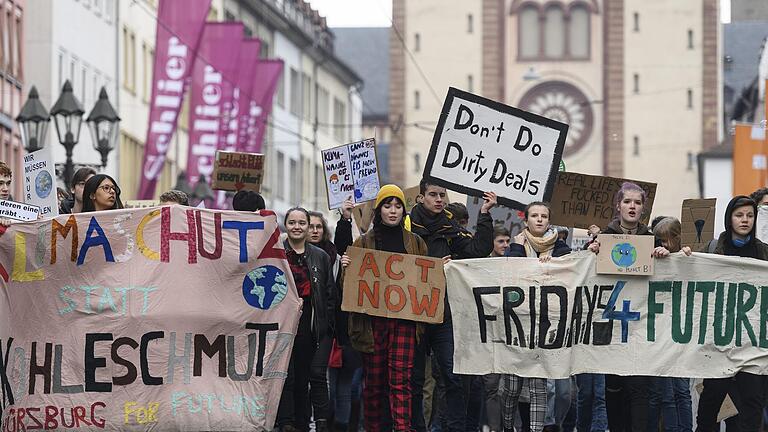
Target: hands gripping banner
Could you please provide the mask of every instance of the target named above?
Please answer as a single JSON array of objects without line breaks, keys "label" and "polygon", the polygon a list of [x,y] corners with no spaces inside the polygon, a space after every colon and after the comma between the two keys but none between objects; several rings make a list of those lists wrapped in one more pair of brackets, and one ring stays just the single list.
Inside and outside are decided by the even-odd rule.
[{"label": "hands gripping banner", "polygon": [[752,259],[707,254],[673,255],[656,261],[654,276],[595,275],[596,256],[587,250],[543,263],[531,258],[489,258],[451,261],[445,268],[455,341],[454,372],[464,374],[513,374],[529,377],[564,378],[581,373],[717,378],[732,376],[739,371],[768,375],[765,351],[768,346],[768,288],[765,277],[768,263]]},{"label": "hands gripping banner", "polygon": [[139,431],[150,430],[270,430],[274,422],[301,308],[273,214],[234,213],[173,206],[77,214],[10,226],[0,238],[0,274],[3,294],[0,298],[0,379],[3,432],[35,429]]}]

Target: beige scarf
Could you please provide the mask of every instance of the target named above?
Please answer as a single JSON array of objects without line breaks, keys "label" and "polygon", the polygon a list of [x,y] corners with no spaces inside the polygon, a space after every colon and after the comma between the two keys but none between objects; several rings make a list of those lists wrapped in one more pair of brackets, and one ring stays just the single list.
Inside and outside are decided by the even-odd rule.
[{"label": "beige scarf", "polygon": [[539,237],[535,236],[526,228],[522,233],[515,237],[516,242],[523,245],[526,251],[526,255],[529,257],[551,256],[558,237],[557,231],[552,229],[548,229],[543,236]]}]

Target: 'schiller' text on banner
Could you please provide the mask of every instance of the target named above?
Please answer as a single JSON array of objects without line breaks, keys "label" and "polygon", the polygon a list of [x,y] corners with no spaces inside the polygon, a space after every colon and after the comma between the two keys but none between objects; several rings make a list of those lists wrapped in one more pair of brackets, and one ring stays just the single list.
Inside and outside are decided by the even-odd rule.
[{"label": "'schiller' text on banner", "polygon": [[564,149],[568,125],[456,89],[450,88],[443,107],[424,171],[424,177],[434,183],[467,195],[480,196],[487,191],[496,192],[500,204],[520,210],[533,201],[549,201]]},{"label": "'schiller' text on banner", "polygon": [[480,375],[490,373],[513,374],[529,377],[565,378],[580,373],[718,378],[732,376],[739,370],[768,376],[768,359],[764,356],[768,343],[768,285],[765,278],[768,264],[758,260],[699,253],[686,258],[681,252],[656,261],[654,277],[630,277],[595,275],[595,254],[582,250],[545,263],[529,258],[489,258],[452,261],[445,266],[455,341],[454,368],[455,373]]},{"label": "'schiller' text on banner", "polygon": [[363,313],[368,315],[433,323],[443,322],[445,289],[445,278],[441,259],[406,254],[392,253],[354,247],[349,247],[346,251],[352,261],[345,271],[342,310]]},{"label": "'schiller' text on banner", "polygon": [[11,225],[0,238],[0,284],[5,294],[0,300],[0,341],[4,362],[1,377],[4,430],[23,430],[43,421],[50,429],[62,430],[77,421],[83,429],[122,431],[176,430],[272,430],[301,308],[274,214],[243,213],[200,210],[179,206],[166,206],[161,208],[124,210],[66,215],[31,223]]},{"label": "'schiller' text on banner", "polygon": [[198,43],[212,0],[201,0],[192,2],[185,0],[159,0],[157,16],[157,29],[155,45],[156,49],[152,77],[152,93],[149,112],[149,124],[141,171],[141,178],[137,199],[150,199],[154,196],[156,184],[165,165],[165,159],[174,131],[189,77],[197,54]]}]

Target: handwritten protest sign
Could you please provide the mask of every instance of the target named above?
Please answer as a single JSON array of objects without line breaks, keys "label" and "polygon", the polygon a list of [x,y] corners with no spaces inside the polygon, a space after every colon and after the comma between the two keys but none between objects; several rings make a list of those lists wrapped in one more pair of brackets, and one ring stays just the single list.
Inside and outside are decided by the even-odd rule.
[{"label": "handwritten protest sign", "polygon": [[226,190],[230,191],[249,190],[259,192],[261,184],[263,180],[264,160],[264,154],[221,151],[217,151],[212,178],[212,188],[218,190]]},{"label": "handwritten protest sign", "polygon": [[768,344],[768,333],[758,324],[765,321],[768,287],[765,279],[768,263],[752,259],[695,253],[689,258],[680,253],[656,261],[654,276],[639,278],[595,274],[596,255],[588,251],[581,251],[543,263],[531,258],[491,258],[455,260],[445,266],[454,335],[454,373],[480,375],[491,373],[512,374],[527,377],[565,378],[579,373],[714,378],[729,377],[740,371],[768,375],[768,358],[764,355]]},{"label": "handwritten protest sign", "polygon": [[687,199],[683,201],[681,215],[682,246],[689,246],[695,251],[702,251],[714,237],[714,223],[716,212],[716,198],[709,199]]},{"label": "handwritten protest sign", "polygon": [[300,302],[281,241],[275,215],[201,210],[178,206],[77,214],[10,226],[0,239],[0,341],[4,358],[0,381],[4,430],[28,430],[43,421],[50,430],[64,430],[79,422],[81,430],[220,430],[237,431],[270,430],[274,423],[300,313]]},{"label": "handwritten protest sign", "polygon": [[160,202],[157,200],[128,200],[123,203],[124,204],[124,208],[128,209],[139,208],[147,208],[159,206]]},{"label": "handwritten protest sign", "polygon": [[342,311],[355,312],[376,316],[440,324],[443,320],[445,289],[445,279],[442,267],[442,260],[423,256],[383,252],[369,249],[349,247],[347,253],[351,259],[351,263],[346,269],[344,280],[344,295],[342,303]]},{"label": "handwritten protest sign", "polygon": [[597,260],[597,274],[616,274],[628,276],[637,276],[652,275],[654,271],[654,261],[651,255],[654,248],[654,237],[646,235],[642,236],[632,235],[601,234],[597,236],[600,244],[600,253]]},{"label": "handwritten protest sign", "polygon": [[437,126],[424,171],[424,177],[433,183],[472,196],[482,196],[485,191],[492,191],[497,194],[499,203],[512,208],[521,209],[532,201],[549,201],[562,156],[568,125],[456,89],[450,88]]},{"label": "handwritten protest sign", "polygon": [[350,199],[357,203],[374,200],[380,188],[379,172],[377,163],[374,138],[352,143],[322,151],[322,155],[327,189],[329,209],[339,208],[345,200]]},{"label": "handwritten protest sign", "polygon": [[613,201],[616,193],[625,181],[636,183],[646,192],[646,201],[641,221],[647,225],[650,217],[656,193],[657,184],[619,178],[598,176],[568,172],[560,172],[557,176],[557,180],[551,200],[551,221],[557,225],[588,229],[592,223],[604,229],[613,218],[614,210]]},{"label": "handwritten protest sign", "polygon": [[58,215],[57,185],[54,165],[50,156],[50,149],[44,147],[43,149],[30,153],[24,157],[24,189],[25,203],[40,207],[40,214],[45,217],[54,217]]},{"label": "handwritten protest sign", "polygon": [[7,218],[19,221],[32,221],[37,219],[40,212],[40,208],[33,205],[6,200],[0,200],[0,218]]}]

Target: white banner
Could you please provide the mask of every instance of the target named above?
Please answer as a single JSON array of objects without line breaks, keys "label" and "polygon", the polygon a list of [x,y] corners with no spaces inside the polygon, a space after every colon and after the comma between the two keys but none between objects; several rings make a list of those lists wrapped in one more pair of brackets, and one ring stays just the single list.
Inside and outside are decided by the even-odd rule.
[{"label": "white banner", "polygon": [[580,373],[718,378],[731,376],[740,371],[768,375],[768,285],[768,263],[752,259],[697,253],[689,257],[677,253],[655,262],[655,276],[610,276],[595,274],[596,255],[582,250],[544,264],[533,258],[488,258],[451,261],[445,268],[455,341],[454,369],[456,373],[477,375],[499,373],[533,377],[563,378]]}]

